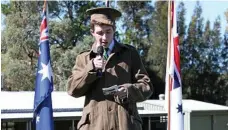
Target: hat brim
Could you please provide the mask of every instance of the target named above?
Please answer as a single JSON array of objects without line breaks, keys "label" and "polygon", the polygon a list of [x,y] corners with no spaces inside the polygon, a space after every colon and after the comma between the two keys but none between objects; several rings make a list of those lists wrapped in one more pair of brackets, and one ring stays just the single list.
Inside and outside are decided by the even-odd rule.
[{"label": "hat brim", "polygon": [[119,17],[121,17],[121,12],[115,9],[107,7],[100,7],[96,8],[89,9],[85,12],[89,15],[96,14],[109,14],[110,15],[115,19]]}]

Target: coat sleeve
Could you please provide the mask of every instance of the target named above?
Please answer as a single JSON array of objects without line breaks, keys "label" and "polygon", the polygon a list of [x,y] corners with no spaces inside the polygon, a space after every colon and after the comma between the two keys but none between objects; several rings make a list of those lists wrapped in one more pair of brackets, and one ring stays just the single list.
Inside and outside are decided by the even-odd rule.
[{"label": "coat sleeve", "polygon": [[[139,102],[143,101],[147,99],[152,95],[153,91],[153,87],[147,72],[138,53],[136,49],[135,48],[131,50],[132,52],[131,51],[132,66],[131,70],[132,78],[132,83],[128,83],[123,85],[127,90],[128,96],[128,100],[131,101],[135,102]],[[134,57],[134,61],[133,59]]]},{"label": "coat sleeve", "polygon": [[76,62],[74,68],[73,66],[72,74],[68,79],[67,86],[67,90],[68,94],[74,97],[80,97],[85,95],[85,94],[89,89],[92,83],[97,79],[96,72],[94,69],[94,64],[93,66],[92,60],[88,61],[87,65],[85,56],[81,55],[78,55],[76,59]]}]

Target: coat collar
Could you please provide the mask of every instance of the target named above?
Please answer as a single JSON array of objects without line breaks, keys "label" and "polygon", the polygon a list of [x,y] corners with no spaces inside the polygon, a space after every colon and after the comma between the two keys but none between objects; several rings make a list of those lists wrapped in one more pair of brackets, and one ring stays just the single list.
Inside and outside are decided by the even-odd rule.
[{"label": "coat collar", "polygon": [[[112,51],[111,54],[113,53],[117,53],[121,51],[123,49],[127,48],[127,46],[123,44],[118,42],[115,40],[114,41],[115,43]],[[93,43],[92,47],[89,54],[91,55],[91,53],[95,53],[96,55],[97,51],[96,43]]]},{"label": "coat collar", "polygon": [[112,53],[117,53],[121,51],[122,50],[126,49],[127,48],[126,45],[125,45],[121,43],[119,43],[115,40],[114,39],[115,43]]}]

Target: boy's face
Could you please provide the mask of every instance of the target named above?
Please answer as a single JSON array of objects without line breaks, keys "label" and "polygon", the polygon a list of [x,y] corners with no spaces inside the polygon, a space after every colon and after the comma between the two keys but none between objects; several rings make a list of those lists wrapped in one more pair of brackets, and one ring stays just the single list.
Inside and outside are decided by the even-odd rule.
[{"label": "boy's face", "polygon": [[108,25],[95,25],[94,28],[94,32],[93,30],[92,34],[95,39],[95,43],[96,41],[97,46],[101,45],[106,48],[107,46],[108,48],[110,44],[113,39],[114,35],[114,30],[112,26]]}]

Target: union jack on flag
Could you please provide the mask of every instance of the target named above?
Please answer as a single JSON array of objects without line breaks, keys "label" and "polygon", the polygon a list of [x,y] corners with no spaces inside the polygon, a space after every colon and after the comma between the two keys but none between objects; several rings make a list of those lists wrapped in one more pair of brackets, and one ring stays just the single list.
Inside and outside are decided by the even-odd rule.
[{"label": "union jack on flag", "polygon": [[173,1],[169,1],[171,15],[169,15],[170,28],[171,28],[169,36],[170,36],[170,42],[168,46],[167,60],[166,79],[166,108],[168,111],[168,130],[184,130],[183,110],[182,99],[182,90],[181,77],[180,60],[179,41],[179,39],[177,31],[176,12],[175,6],[175,2]]},{"label": "union jack on flag", "polygon": [[53,116],[52,101],[51,94],[53,90],[53,78],[51,66],[50,56],[50,52],[48,35],[48,31],[46,13],[46,1],[44,1],[44,7],[43,11],[42,20],[40,28],[40,33],[39,52],[36,80],[34,103],[34,118],[36,129],[37,130],[53,130]]}]

